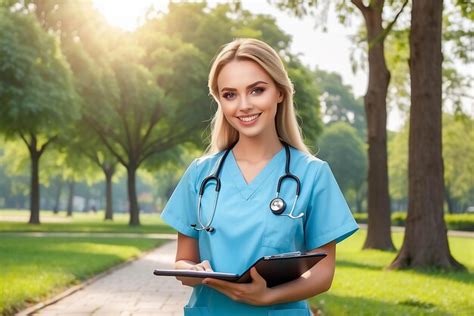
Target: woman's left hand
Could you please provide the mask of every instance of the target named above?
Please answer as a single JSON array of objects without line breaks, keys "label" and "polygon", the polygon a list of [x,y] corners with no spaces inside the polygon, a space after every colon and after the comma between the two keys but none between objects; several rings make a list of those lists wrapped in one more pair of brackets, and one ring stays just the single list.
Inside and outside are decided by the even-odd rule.
[{"label": "woman's left hand", "polygon": [[236,283],[210,278],[204,279],[202,283],[224,294],[234,300],[243,303],[260,306],[272,304],[270,297],[272,289],[268,288],[265,280],[257,271],[254,266],[250,271],[252,282],[243,284]]}]

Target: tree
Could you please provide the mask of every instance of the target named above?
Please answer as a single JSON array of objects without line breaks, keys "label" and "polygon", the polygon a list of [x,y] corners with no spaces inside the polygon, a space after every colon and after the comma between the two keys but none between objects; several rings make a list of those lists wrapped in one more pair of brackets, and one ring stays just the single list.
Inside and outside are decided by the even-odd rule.
[{"label": "tree", "polygon": [[319,147],[320,149],[319,156],[330,163],[331,167],[344,195],[348,197],[354,197],[356,207],[358,212],[361,212],[362,193],[364,192],[364,188],[365,176],[367,167],[367,163],[364,143],[360,138],[355,129],[345,122],[337,122],[326,128],[319,141]]},{"label": "tree", "polygon": [[11,138],[15,136],[21,137],[29,151],[31,162],[31,184],[30,207],[31,213],[29,223],[35,224],[40,223],[39,210],[40,193],[39,188],[39,165],[40,159],[47,147],[57,139],[61,133],[62,127],[79,118],[77,103],[77,98],[72,81],[72,75],[55,39],[43,31],[33,17],[0,8],[0,129],[6,136]]},{"label": "tree", "polygon": [[408,122],[406,122],[400,131],[394,133],[393,137],[390,140],[388,145],[389,159],[388,164],[389,168],[390,186],[390,194],[392,201],[392,206],[396,210],[407,210],[408,184],[407,178],[408,172]]},{"label": "tree", "polygon": [[451,256],[447,236],[447,231],[443,216],[443,194],[444,184],[443,177],[441,111],[442,89],[441,90],[442,66],[441,37],[443,2],[428,0],[414,0],[412,8],[410,39],[410,62],[411,96],[408,169],[409,173],[409,191],[408,210],[404,240],[400,251],[390,267],[395,268],[413,268],[436,267],[447,269],[466,269]]},{"label": "tree", "polygon": [[474,120],[466,115],[461,114],[451,115],[444,113],[443,118],[443,140],[442,144],[443,152],[445,191],[445,197],[449,213],[463,211],[474,202],[474,183],[473,179],[474,171],[474,141],[465,141],[468,139],[474,139]]},{"label": "tree", "polygon": [[359,135],[362,139],[366,139],[366,125],[363,102],[360,98],[356,100],[349,86],[343,84],[341,76],[336,73],[330,73],[316,68],[313,72],[316,83],[321,92],[320,100],[324,106],[323,107],[323,113],[325,124],[331,124],[337,122],[346,122],[356,129]]},{"label": "tree", "polygon": [[[367,121],[368,165],[368,213],[369,217],[367,237],[363,247],[390,250],[394,248],[390,232],[390,204],[388,188],[387,149],[387,138],[386,127],[387,115],[386,104],[387,92],[390,79],[390,73],[386,65],[384,53],[384,41],[408,2],[408,0],[404,0],[394,18],[384,26],[383,12],[385,0],[372,0],[367,5],[361,0],[351,0],[352,4],[360,11],[365,21],[366,39],[368,50],[369,79],[367,92],[364,98],[365,110]],[[315,0],[305,3],[295,0],[277,0],[271,2],[275,3],[278,7],[290,10],[297,16],[302,16],[308,14],[315,14],[314,11],[319,2]],[[346,21],[347,16],[354,12],[354,8],[345,1],[340,1],[336,6],[339,11],[339,16],[342,22]],[[324,7],[328,9],[328,3]]]},{"label": "tree", "polygon": [[[444,172],[444,178],[445,188],[444,195],[449,213],[464,211],[473,201],[474,184],[471,177],[474,173],[474,143],[465,140],[474,138],[472,126],[474,124],[472,118],[462,114],[456,114],[454,115],[444,112],[442,122],[442,145]],[[408,121],[403,128],[389,141],[389,160],[390,192],[392,199],[398,202],[400,210],[407,210],[406,206],[408,193]]]},{"label": "tree", "polygon": [[[215,111],[211,104],[207,88],[203,86],[207,80],[209,64],[216,53],[218,48],[238,37],[251,37],[263,40],[276,49],[286,64],[288,72],[297,92],[294,100],[307,145],[314,144],[321,131],[321,121],[319,115],[319,109],[318,92],[313,80],[311,72],[290,52],[291,37],[278,28],[274,17],[267,15],[254,15],[247,11],[240,8],[237,3],[216,5],[213,9],[208,10],[205,3],[170,3],[168,13],[161,18],[151,19],[138,32],[141,46],[145,48],[144,64],[151,70],[155,77],[159,86],[163,88],[166,94],[184,104],[188,103],[199,105],[201,119],[206,123]],[[199,128],[194,143],[201,145],[207,145],[207,141],[202,139],[201,135],[207,124],[202,124]],[[169,77],[175,75],[171,69],[178,71],[182,69],[186,76],[182,76],[177,80]],[[184,65],[183,61],[192,61],[191,65]],[[197,51],[195,55],[190,54],[193,49]],[[179,45],[185,45],[182,49]],[[216,25],[221,26],[216,29]]]}]

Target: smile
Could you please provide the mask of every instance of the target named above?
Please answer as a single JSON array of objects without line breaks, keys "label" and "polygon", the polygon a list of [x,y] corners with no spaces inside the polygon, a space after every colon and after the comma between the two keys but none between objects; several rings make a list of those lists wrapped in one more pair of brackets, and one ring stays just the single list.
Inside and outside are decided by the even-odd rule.
[{"label": "smile", "polygon": [[250,116],[244,116],[238,117],[239,119],[240,120],[244,122],[249,122],[253,121],[259,117],[262,113],[257,113],[259,114],[255,114]]}]

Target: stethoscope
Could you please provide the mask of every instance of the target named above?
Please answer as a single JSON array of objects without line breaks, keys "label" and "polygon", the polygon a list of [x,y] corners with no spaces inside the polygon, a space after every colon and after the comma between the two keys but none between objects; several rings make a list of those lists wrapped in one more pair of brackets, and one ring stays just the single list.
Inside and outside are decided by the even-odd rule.
[{"label": "stethoscope", "polygon": [[[202,231],[204,230],[210,233],[216,230],[211,225],[216,212],[217,203],[221,186],[219,175],[227,156],[236,143],[235,143],[228,149],[227,149],[219,161],[216,171],[204,179],[201,184],[199,192],[197,218],[200,228],[195,223],[190,226],[197,231]],[[301,213],[297,216],[293,215],[294,210],[300,193],[300,186],[301,186],[299,178],[295,175],[291,173],[289,169],[291,156],[290,155],[289,145],[283,142],[286,154],[285,174],[279,178],[276,193],[276,197],[272,199],[269,206],[274,215],[282,215],[290,217],[292,219],[297,219],[302,217],[305,213]],[[201,202],[206,186],[209,181],[215,181],[216,183],[215,187],[216,195],[212,215],[207,224],[205,226],[201,220],[202,216],[201,206]],[[287,206],[285,201],[279,196],[282,183],[286,179],[293,179],[296,183],[296,196],[290,212],[287,214],[283,214]]]}]

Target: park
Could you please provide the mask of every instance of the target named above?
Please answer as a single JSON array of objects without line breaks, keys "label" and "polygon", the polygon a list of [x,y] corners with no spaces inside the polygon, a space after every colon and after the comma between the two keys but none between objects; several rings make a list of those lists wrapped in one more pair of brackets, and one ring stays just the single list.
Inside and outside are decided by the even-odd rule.
[{"label": "park", "polygon": [[[474,304],[474,123],[472,84],[474,11],[471,3],[460,1],[336,1],[332,4],[276,0],[259,2],[291,20],[324,24],[324,15],[332,15],[351,41],[352,51],[346,62],[367,79],[363,95],[357,95],[341,73],[310,65],[291,43],[299,35],[283,27],[282,17],[257,12],[255,1],[164,2],[151,0],[135,27],[127,30],[112,24],[105,16],[121,6],[105,0],[8,0],[0,1],[0,315],[181,315],[192,290],[173,278],[152,276],[153,268],[171,268],[175,261],[177,232],[160,217],[185,171],[192,161],[204,155],[211,139],[210,124],[217,107],[206,85],[211,64],[219,48],[236,38],[254,38],[266,42],[280,54],[294,88],[294,107],[305,143],[315,157],[327,162],[360,230],[337,245],[335,274],[330,290],[307,299],[313,315],[472,315]],[[397,128],[389,129],[394,112],[400,113]],[[309,44],[314,29],[308,29],[305,35]],[[322,44],[318,49],[331,49]]]}]

